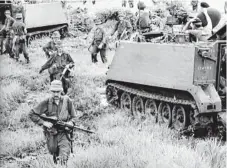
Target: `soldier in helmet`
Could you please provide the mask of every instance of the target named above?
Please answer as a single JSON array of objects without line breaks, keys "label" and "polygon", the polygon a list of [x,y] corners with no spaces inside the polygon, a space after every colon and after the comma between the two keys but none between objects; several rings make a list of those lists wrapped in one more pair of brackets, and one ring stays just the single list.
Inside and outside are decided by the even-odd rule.
[{"label": "soldier in helmet", "polygon": [[19,58],[20,51],[21,52],[22,52],[24,56],[25,60],[26,58],[27,63],[29,63],[29,59],[27,50],[26,41],[26,36],[27,32],[25,24],[24,24],[22,19],[23,19],[22,13],[17,13],[16,16],[16,21],[12,26],[14,34],[13,43],[13,50],[15,53],[15,58],[18,62]]},{"label": "soldier in helmet", "polygon": [[149,26],[151,22],[150,17],[149,11],[145,11],[146,6],[144,2],[143,1],[139,1],[141,2],[138,2],[137,6],[139,11],[138,10],[139,16],[137,22],[137,28],[141,30],[142,32],[146,32],[146,30],[148,30],[150,26]]},{"label": "soldier in helmet", "polygon": [[71,56],[67,53],[63,51],[61,41],[58,41],[56,45],[57,51],[53,56],[48,59],[46,63],[42,66],[39,72],[40,73],[41,73],[45,70],[48,69],[50,75],[50,79],[51,83],[53,80],[60,80],[62,81],[64,93],[67,94],[68,88],[70,88],[70,81],[69,77],[70,73],[70,69],[74,66],[74,62]]},{"label": "soldier in helmet", "polygon": [[117,35],[117,39],[119,40],[123,40],[123,39],[125,40],[130,38],[133,28],[131,24],[128,20],[124,20],[124,14],[121,12],[119,12],[118,15],[119,20],[115,26],[111,34],[112,37],[114,35],[116,31],[118,32]]},{"label": "soldier in helmet", "polygon": [[44,127],[43,128],[44,133],[48,149],[48,150],[52,156],[53,154],[53,159],[55,164],[66,165],[70,154],[70,150],[72,147],[71,138],[70,140],[69,134],[66,129],[58,127],[57,127],[50,122],[44,120],[39,117],[43,115],[44,115],[48,117],[55,117],[64,122],[70,125],[75,125],[76,119],[75,115],[75,111],[72,100],[67,96],[61,96],[61,93],[63,90],[61,81],[57,80],[53,80],[55,81],[51,82],[50,91],[52,92],[52,96],[42,101],[35,107],[30,111],[29,116],[32,121],[40,126]]},{"label": "soldier in helmet", "polygon": [[10,57],[13,58],[14,56],[12,49],[12,45],[13,35],[12,26],[15,21],[15,20],[12,16],[11,18],[11,14],[10,10],[5,10],[4,15],[5,13],[6,18],[3,26],[1,30],[0,29],[0,33],[3,33],[4,37],[6,38],[5,47],[7,53],[9,53]]},{"label": "soldier in helmet", "polygon": [[126,3],[127,1],[126,0],[122,0],[122,7],[126,7]]},{"label": "soldier in helmet", "polygon": [[134,0],[128,0],[129,7],[132,8],[134,7]]},{"label": "soldier in helmet", "polygon": [[[207,12],[207,8],[202,8],[202,10],[206,18],[207,22],[207,26],[203,27],[202,25],[202,21],[198,18],[194,18],[192,19],[184,26],[183,31],[187,33],[196,37],[196,41],[207,41],[207,40],[212,34],[212,22],[210,17]],[[189,29],[191,25],[192,29]]]},{"label": "soldier in helmet", "polygon": [[[98,62],[97,58],[97,54],[100,52],[101,59],[103,63],[106,63],[107,62],[106,55],[106,39],[105,35],[106,37],[104,30],[100,27],[95,27],[93,30],[92,35],[93,33],[93,37],[91,47],[90,45],[89,49],[91,53],[92,64],[93,63],[94,63]],[[97,26],[100,23],[96,23]]]},{"label": "soldier in helmet", "polygon": [[22,18],[23,16],[22,20],[25,24],[25,10],[23,4],[22,6],[22,1],[20,0],[14,0],[14,2],[12,4],[12,17],[16,19],[16,14],[18,13],[22,13]]},{"label": "soldier in helmet", "polygon": [[48,59],[57,52],[57,48],[56,45],[60,40],[60,35],[59,31],[55,31],[55,33],[54,31],[51,37],[53,39],[47,43],[43,48],[44,53],[45,51],[46,56]]},{"label": "soldier in helmet", "polygon": [[192,9],[193,11],[197,11],[198,9],[198,0],[191,0]]}]

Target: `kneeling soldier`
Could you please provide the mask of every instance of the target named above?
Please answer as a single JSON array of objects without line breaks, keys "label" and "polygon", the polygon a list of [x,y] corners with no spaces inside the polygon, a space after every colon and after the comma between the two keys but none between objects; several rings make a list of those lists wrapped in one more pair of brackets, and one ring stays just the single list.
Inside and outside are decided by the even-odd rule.
[{"label": "kneeling soldier", "polygon": [[27,50],[26,41],[26,36],[27,32],[25,24],[23,22],[22,17],[23,19],[22,13],[17,13],[16,16],[16,23],[15,21],[12,27],[12,28],[14,32],[13,45],[13,50],[15,53],[15,57],[18,62],[19,58],[19,54],[22,53],[23,53],[25,60],[26,58],[27,63],[29,63],[29,59]]},{"label": "kneeling soldier", "polygon": [[52,92],[52,96],[42,101],[34,108],[30,111],[29,116],[32,121],[37,124],[41,126],[43,126],[45,136],[48,149],[51,155],[53,155],[54,162],[58,164],[59,163],[63,165],[66,165],[68,159],[70,154],[71,146],[72,148],[71,140],[66,129],[60,128],[59,128],[52,123],[47,121],[44,121],[40,116],[44,115],[48,117],[55,117],[59,120],[66,123],[67,124],[72,126],[75,125],[75,110],[71,99],[67,96],[61,96],[61,93],[63,90],[61,81],[57,80],[55,80],[51,83],[50,90]]}]

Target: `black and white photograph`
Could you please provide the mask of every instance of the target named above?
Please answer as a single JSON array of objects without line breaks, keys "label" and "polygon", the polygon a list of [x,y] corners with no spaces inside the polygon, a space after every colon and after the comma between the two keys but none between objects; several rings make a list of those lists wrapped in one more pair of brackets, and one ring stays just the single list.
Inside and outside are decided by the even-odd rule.
[{"label": "black and white photograph", "polygon": [[227,0],[0,0],[0,168],[7,168],[223,168],[227,168],[226,119],[226,94],[227,86],[226,73],[227,41],[226,37],[227,27]]}]

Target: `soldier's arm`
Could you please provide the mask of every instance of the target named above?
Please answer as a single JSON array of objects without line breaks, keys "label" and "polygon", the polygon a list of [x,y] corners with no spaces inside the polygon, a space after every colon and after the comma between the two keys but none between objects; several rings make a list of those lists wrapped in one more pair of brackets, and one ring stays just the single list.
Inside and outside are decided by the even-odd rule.
[{"label": "soldier's arm", "polygon": [[103,34],[102,43],[105,44],[106,42],[106,34],[104,30],[102,29]]},{"label": "soldier's arm", "polygon": [[51,67],[55,59],[55,56],[54,56],[49,59],[47,61],[41,68],[41,71],[45,70]]},{"label": "soldier's arm", "polygon": [[22,7],[22,11],[23,21],[25,24],[25,19],[26,15],[25,17],[25,11],[24,7]]},{"label": "soldier's arm", "polygon": [[115,24],[114,28],[111,34],[111,36],[114,35],[114,34],[117,30],[119,23],[119,22],[116,24]]},{"label": "soldier's arm", "polygon": [[68,53],[67,56],[67,60],[71,66],[74,65],[74,62],[72,58]]},{"label": "soldier's arm", "polygon": [[74,126],[76,123],[76,114],[74,106],[72,101],[69,97],[68,102],[68,108],[70,116],[69,121],[73,122]]},{"label": "soldier's arm", "polygon": [[31,110],[29,114],[29,118],[35,123],[41,126],[42,126],[44,121],[38,116],[40,115],[49,113],[48,112],[48,100],[50,99],[47,99],[41,102],[35,107],[32,109]]},{"label": "soldier's arm", "polygon": [[25,23],[23,27],[24,27],[24,33],[27,34],[27,29]]},{"label": "soldier's arm", "polygon": [[127,31],[131,33],[133,29],[133,28],[130,22],[128,21],[127,20],[126,25]]}]

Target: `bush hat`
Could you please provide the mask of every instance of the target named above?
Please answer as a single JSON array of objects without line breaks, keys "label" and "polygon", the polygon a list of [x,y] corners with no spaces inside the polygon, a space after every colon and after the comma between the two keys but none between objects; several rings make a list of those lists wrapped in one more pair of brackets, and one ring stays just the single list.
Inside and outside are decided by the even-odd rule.
[{"label": "bush hat", "polygon": [[59,80],[55,80],[51,82],[50,91],[59,91],[59,92],[63,91],[62,82]]}]

